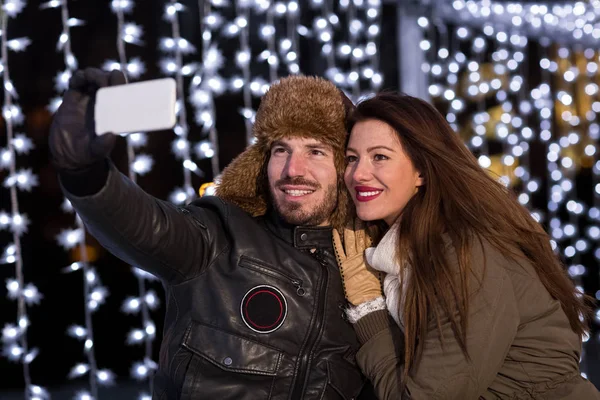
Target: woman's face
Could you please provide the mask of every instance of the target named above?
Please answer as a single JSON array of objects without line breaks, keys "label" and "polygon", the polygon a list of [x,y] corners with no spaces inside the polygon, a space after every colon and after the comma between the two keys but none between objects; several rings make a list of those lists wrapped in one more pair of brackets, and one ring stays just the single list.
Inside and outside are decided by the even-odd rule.
[{"label": "woman's face", "polygon": [[403,149],[397,134],[392,127],[382,121],[374,120],[367,120],[355,124],[352,130],[346,152],[347,165],[345,172],[345,184],[350,192],[356,208],[358,217],[363,221],[383,220],[390,226],[399,217],[407,203],[424,182],[408,156]]}]

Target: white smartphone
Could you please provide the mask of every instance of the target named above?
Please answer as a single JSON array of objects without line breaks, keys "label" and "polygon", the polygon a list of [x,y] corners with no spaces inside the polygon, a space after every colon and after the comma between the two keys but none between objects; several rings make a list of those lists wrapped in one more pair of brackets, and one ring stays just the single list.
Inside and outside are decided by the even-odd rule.
[{"label": "white smartphone", "polygon": [[95,113],[95,128],[97,136],[111,132],[117,134],[161,130],[174,128],[176,121],[175,107],[176,103],[176,84],[174,78],[159,79],[101,88],[96,92]]}]

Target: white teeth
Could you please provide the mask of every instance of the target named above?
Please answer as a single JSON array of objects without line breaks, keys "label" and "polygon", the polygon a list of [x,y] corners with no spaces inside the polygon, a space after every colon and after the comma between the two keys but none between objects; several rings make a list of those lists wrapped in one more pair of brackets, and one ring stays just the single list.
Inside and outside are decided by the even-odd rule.
[{"label": "white teeth", "polygon": [[312,193],[314,191],[306,190],[285,190],[285,193],[292,196],[300,196]]},{"label": "white teeth", "polygon": [[358,196],[364,197],[377,195],[378,194],[382,192],[380,191],[374,191],[370,192],[357,192]]}]

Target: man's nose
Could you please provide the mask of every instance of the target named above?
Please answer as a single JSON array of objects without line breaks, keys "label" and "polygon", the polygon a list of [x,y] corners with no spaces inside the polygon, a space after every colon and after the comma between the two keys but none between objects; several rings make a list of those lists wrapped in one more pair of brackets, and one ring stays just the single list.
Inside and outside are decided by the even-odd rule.
[{"label": "man's nose", "polygon": [[291,153],[288,158],[286,167],[286,171],[287,175],[291,177],[298,176],[304,176],[306,172],[307,164],[305,158],[298,154]]}]

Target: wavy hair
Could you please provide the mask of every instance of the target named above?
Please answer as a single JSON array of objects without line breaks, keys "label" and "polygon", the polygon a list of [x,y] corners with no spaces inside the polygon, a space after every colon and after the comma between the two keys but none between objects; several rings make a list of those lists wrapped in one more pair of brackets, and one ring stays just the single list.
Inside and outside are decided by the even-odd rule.
[{"label": "wavy hair", "polygon": [[[482,169],[476,159],[438,111],[425,101],[403,94],[385,92],[359,103],[351,119],[350,126],[364,120],[379,120],[391,126],[398,135],[402,147],[424,179],[424,183],[403,210],[398,232],[398,255],[405,255],[397,262],[411,265],[411,278],[408,283],[404,308],[405,330],[404,379],[422,352],[417,339],[426,335],[428,323],[434,317],[439,329],[441,316],[448,317],[455,337],[467,359],[466,334],[469,304],[467,279],[470,269],[470,256],[474,241],[486,241],[511,259],[525,259],[534,267],[540,280],[552,297],[560,302],[574,332],[580,335],[587,331],[592,310],[590,297],[581,294],[568,277],[562,263],[552,250],[549,237],[542,227],[505,187]],[[450,238],[456,252],[459,270],[458,278],[453,278],[454,268],[448,258],[444,237]]]}]

